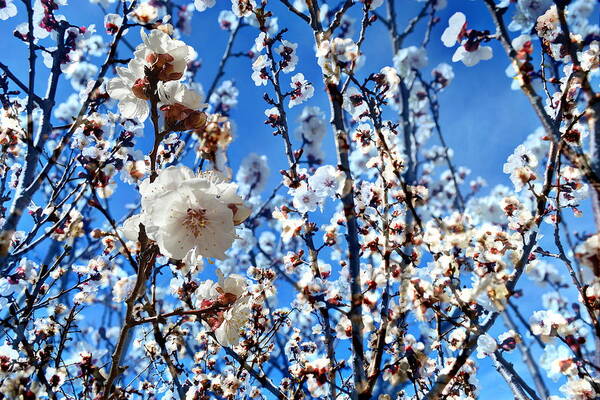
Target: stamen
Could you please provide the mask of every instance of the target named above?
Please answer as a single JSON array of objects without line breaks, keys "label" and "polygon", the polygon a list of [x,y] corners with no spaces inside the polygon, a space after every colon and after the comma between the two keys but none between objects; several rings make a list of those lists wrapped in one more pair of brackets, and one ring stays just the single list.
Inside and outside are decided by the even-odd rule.
[{"label": "stamen", "polygon": [[207,225],[207,221],[205,217],[206,210],[202,209],[188,209],[186,217],[183,221],[184,227],[190,230],[194,236],[197,238],[202,235],[202,231]]}]

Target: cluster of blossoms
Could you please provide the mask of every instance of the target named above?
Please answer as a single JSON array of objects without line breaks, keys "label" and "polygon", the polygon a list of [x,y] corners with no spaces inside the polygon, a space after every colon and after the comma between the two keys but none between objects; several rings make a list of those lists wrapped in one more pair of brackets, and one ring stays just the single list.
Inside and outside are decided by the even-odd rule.
[{"label": "cluster of blossoms", "polygon": [[313,175],[304,180],[296,187],[289,190],[293,198],[293,205],[297,211],[303,214],[307,212],[315,211],[319,207],[323,208],[325,199],[329,197],[334,198],[342,193],[344,182],[343,172],[336,170],[332,165],[326,165],[318,168]]},{"label": "cluster of blossoms", "polygon": [[320,42],[316,54],[318,58],[318,63],[324,73],[332,82],[339,82],[340,73],[344,70],[352,70],[354,62],[359,58],[359,50],[357,44],[350,38],[343,38],[337,37],[330,40],[324,37]]},{"label": "cluster of blossoms", "polygon": [[[472,399],[488,397],[501,387],[518,399],[594,400],[600,392],[600,167],[600,32],[597,0],[484,0],[490,19],[477,18],[467,5],[458,13],[444,0],[416,0],[417,14],[402,28],[398,2],[391,0],[318,1],[178,0],[89,0],[90,8],[103,11],[96,27],[73,25],[68,0],[0,1],[0,19],[13,23],[15,42],[28,51],[29,74],[0,62],[0,239],[1,277],[0,400],[7,399],[284,399]],[[541,126],[518,141],[497,169],[501,183],[486,190],[486,181],[459,163],[459,149],[450,149],[442,98],[457,90],[452,61],[472,67],[503,52],[509,58],[506,86],[523,92]],[[215,70],[205,67],[190,43],[206,44],[205,26],[229,36]],[[432,44],[455,48],[454,53],[433,54]],[[392,48],[384,59],[382,31]],[[48,83],[45,94],[38,94],[43,72]],[[516,122],[510,139],[524,132]]]},{"label": "cluster of blossoms", "polygon": [[192,89],[188,88],[180,82],[194,53],[193,49],[181,41],[172,39],[169,34],[160,29],[153,29],[149,35],[142,31],[143,44],[139,45],[134,52],[134,57],[128,64],[127,68],[117,67],[118,78],[111,80],[107,86],[108,95],[119,100],[119,111],[124,118],[136,120],[142,122],[147,119],[150,111],[149,102],[158,102],[164,114],[166,128],[173,131],[197,129],[201,128],[205,121],[205,116],[198,109],[202,107],[200,96]]}]

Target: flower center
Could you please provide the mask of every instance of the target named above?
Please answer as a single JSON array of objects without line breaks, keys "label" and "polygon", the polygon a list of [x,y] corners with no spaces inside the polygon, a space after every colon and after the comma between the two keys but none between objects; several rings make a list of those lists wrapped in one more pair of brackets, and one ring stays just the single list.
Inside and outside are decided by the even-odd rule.
[{"label": "flower center", "polygon": [[146,62],[150,64],[150,68],[155,75],[158,80],[165,81],[178,80],[183,76],[183,72],[178,72],[174,70],[174,66],[172,63],[176,60],[173,56],[169,54],[163,54],[151,53],[146,56]]},{"label": "flower center", "polygon": [[206,210],[204,209],[188,209],[185,218],[182,223],[187,229],[191,231],[195,238],[201,236],[203,228],[207,227],[207,220],[205,216]]}]

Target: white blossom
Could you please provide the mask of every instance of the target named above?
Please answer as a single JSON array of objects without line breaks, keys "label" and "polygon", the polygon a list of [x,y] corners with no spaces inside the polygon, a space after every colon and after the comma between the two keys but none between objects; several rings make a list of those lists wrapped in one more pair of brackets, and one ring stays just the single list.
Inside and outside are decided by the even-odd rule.
[{"label": "white blossom", "polygon": [[529,321],[532,333],[541,336],[543,340],[549,340],[563,330],[567,325],[567,321],[564,316],[554,311],[546,310],[534,312]]},{"label": "white blossom", "polygon": [[328,197],[335,198],[336,194],[342,194],[343,186],[345,182],[345,174],[329,164],[318,168],[312,176],[308,180],[309,186],[321,197]]},{"label": "white blossom", "polygon": [[428,61],[426,50],[423,48],[419,48],[415,46],[412,46],[399,50],[393,59],[395,67],[401,77],[407,77],[411,75],[414,69],[419,69],[423,68],[427,65]]},{"label": "white blossom", "polygon": [[478,337],[477,344],[477,358],[481,359],[494,353],[497,348],[497,344],[494,338],[487,334],[484,334]]},{"label": "white blossom", "polygon": [[286,40],[282,40],[282,42],[275,50],[278,55],[282,58],[280,64],[284,73],[289,73],[294,71],[298,62],[298,57],[296,51],[298,44],[290,42]]},{"label": "white blossom", "polygon": [[322,201],[322,197],[317,194],[314,190],[310,188],[304,182],[301,186],[293,190],[293,205],[299,212],[303,213],[315,211]]},{"label": "white blossom", "polygon": [[113,301],[117,303],[121,303],[128,299],[131,295],[135,286],[137,279],[137,275],[131,275],[131,276],[120,278],[115,284],[113,288]]},{"label": "white blossom", "polygon": [[146,120],[149,114],[148,97],[144,92],[144,76],[143,65],[134,59],[130,61],[127,68],[117,67],[118,78],[111,79],[107,86],[107,90],[110,96],[119,100],[119,111],[123,117],[142,121]]},{"label": "white blossom", "polygon": [[459,41],[464,29],[466,25],[466,16],[461,12],[457,12],[451,16],[449,20],[449,25],[444,31],[442,35],[441,39],[443,43],[446,47],[452,47]]},{"label": "white blossom", "polygon": [[483,46],[479,45],[476,50],[470,51],[463,46],[458,47],[453,55],[452,60],[454,62],[462,61],[465,66],[473,66],[479,63],[479,61],[492,59],[493,55],[492,47],[487,46]]},{"label": "white blossom", "polygon": [[[250,210],[244,206],[243,201],[236,193],[237,185],[226,181],[223,176],[216,172],[206,172],[196,176],[187,167],[169,167],[161,171],[154,182],[150,182],[150,177],[140,184],[143,211],[141,217],[136,216],[132,217],[145,222],[147,234],[156,241],[163,254],[176,259],[183,259],[189,251],[194,249],[202,256],[223,259],[225,256],[224,252],[230,247],[236,237],[234,226],[244,221],[250,215]],[[137,235],[130,235],[128,239],[137,241]]]},{"label": "white blossom", "polygon": [[13,1],[15,0],[4,0],[4,4],[0,5],[0,20],[6,20],[9,18],[16,16],[17,12],[17,8]]},{"label": "white blossom", "polygon": [[216,4],[216,0],[194,0],[194,5],[197,11],[201,12],[207,10],[205,9],[212,8]]},{"label": "white blossom", "polygon": [[252,72],[252,78],[256,86],[266,85],[268,81],[268,76],[265,72],[268,64],[268,57],[265,55],[259,55],[255,60],[252,65],[253,74]]},{"label": "white blossom", "polygon": [[255,0],[231,0],[232,4],[232,12],[238,17],[247,17],[251,15],[253,10],[256,6]]},{"label": "white blossom", "polygon": [[298,73],[292,77],[292,81],[290,85],[292,89],[290,96],[289,106],[290,108],[302,103],[313,96],[314,92],[314,88],[311,83],[307,81],[302,73]]}]

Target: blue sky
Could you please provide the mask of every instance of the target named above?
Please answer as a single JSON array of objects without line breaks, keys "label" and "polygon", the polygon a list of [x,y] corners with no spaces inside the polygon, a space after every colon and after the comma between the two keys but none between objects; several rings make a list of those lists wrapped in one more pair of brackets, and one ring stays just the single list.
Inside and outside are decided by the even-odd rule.
[{"label": "blue sky", "polygon": [[[508,62],[500,46],[493,42],[494,58],[470,68],[454,63],[455,79],[440,97],[442,130],[449,145],[455,151],[455,164],[470,168],[474,177],[478,175],[487,180],[491,187],[500,183],[511,186],[508,177],[502,173],[502,165],[508,156],[539,124],[524,95],[510,89],[511,81],[504,72]],[[269,155],[272,174],[269,185],[273,186],[280,180],[277,171],[288,166],[282,152],[283,146],[280,137],[273,137],[271,128],[263,124],[266,105],[262,98],[264,87],[256,87],[250,78],[250,60],[246,58],[233,58],[227,65],[225,79],[234,79],[240,91],[238,107],[231,114],[237,126],[236,139],[230,148],[230,159],[234,172],[244,156],[251,152]],[[193,13],[193,35],[181,38],[195,48],[203,62],[198,80],[207,88],[212,80],[229,33],[219,29],[216,18],[220,10],[228,8],[231,2],[219,0],[217,6],[204,13]],[[300,61],[295,72],[302,72],[315,86],[315,97],[306,104],[319,105],[328,115],[328,108],[312,46],[312,34],[306,25],[294,15],[281,16],[279,4],[273,1],[275,14],[280,16],[279,24],[290,29],[285,39],[300,43],[299,51]],[[492,22],[482,2],[451,0],[449,6],[439,13],[440,23],[434,28],[429,49],[429,65],[426,69],[426,74],[441,61],[450,63],[454,49],[445,48],[439,39],[449,17],[456,11],[464,11],[471,27],[493,30]],[[20,7],[18,17],[0,23],[0,51],[2,62],[8,64],[19,77],[25,80],[27,71],[27,47],[12,37],[12,29],[26,17]],[[378,70],[383,66],[392,65],[391,43],[382,25],[377,23],[368,32],[364,51],[368,59],[362,73]],[[102,21],[103,17],[99,8],[85,0],[70,0],[70,5],[61,10],[76,25],[96,24],[99,32],[103,34]],[[511,399],[510,393],[495,371],[487,365],[480,374],[485,398],[493,394],[499,399]],[[258,32],[254,28],[243,28],[234,47],[234,52],[247,51],[251,46]],[[419,10],[422,4],[411,0],[399,2],[398,10],[400,27]],[[326,162],[334,163],[333,139],[329,137],[325,140]],[[63,77],[58,101],[63,101],[71,92],[71,85]],[[420,42],[422,29],[418,30],[404,42],[406,46]],[[139,41],[138,30],[133,28],[127,38],[135,46]],[[289,113],[291,121],[295,121],[304,106],[298,106]],[[47,76],[40,73],[38,88],[45,88]],[[129,52],[124,46],[119,53],[122,58],[128,57]],[[287,85],[291,76],[284,76],[282,84]],[[582,229],[590,226],[583,220]],[[44,69],[39,59],[38,68]],[[535,308],[534,303],[524,308]],[[151,136],[147,134],[144,140],[150,140]],[[122,199],[122,204],[131,200]]]}]

